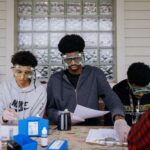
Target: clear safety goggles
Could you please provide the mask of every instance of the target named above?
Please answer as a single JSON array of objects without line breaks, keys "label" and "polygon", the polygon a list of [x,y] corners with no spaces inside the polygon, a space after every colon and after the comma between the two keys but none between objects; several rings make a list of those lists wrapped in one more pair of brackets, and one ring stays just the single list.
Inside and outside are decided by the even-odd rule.
[{"label": "clear safety goggles", "polygon": [[82,53],[77,53],[79,54],[74,56],[62,55],[63,64],[65,65],[66,69],[67,68],[72,65],[82,65],[83,67],[84,63],[84,54]]},{"label": "clear safety goggles", "polygon": [[133,91],[132,89],[134,95],[136,95],[145,94],[143,95],[148,94],[150,93],[150,87],[143,87],[145,88],[140,88],[134,89],[133,87]]},{"label": "clear safety goggles", "polygon": [[31,67],[25,66],[16,65],[10,68],[14,69],[13,70],[14,75],[17,77],[25,76],[23,77],[27,78],[31,79],[33,75],[35,70]]},{"label": "clear safety goggles", "polygon": [[148,86],[136,88],[129,84],[131,90],[134,96],[135,95],[139,95],[144,94],[142,95],[149,94],[150,92],[150,86],[148,84]]}]

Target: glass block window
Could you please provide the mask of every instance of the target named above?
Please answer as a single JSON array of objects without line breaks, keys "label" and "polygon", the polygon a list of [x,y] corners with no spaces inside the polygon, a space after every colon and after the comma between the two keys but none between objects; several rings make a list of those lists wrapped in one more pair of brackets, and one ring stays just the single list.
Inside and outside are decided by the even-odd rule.
[{"label": "glass block window", "polygon": [[85,50],[85,60],[86,64],[92,65],[101,68],[104,72],[108,80],[113,80],[113,57],[114,59],[113,51],[114,47],[113,42],[114,31],[113,30],[113,0],[17,0],[17,14],[18,22],[17,26],[18,32],[18,37],[17,44],[18,50],[29,50],[33,52],[37,56],[38,62],[37,73],[37,77],[43,80],[47,81],[50,75],[56,71],[63,69],[62,61],[57,46],[60,39],[66,34],[79,34],[84,38],[86,46],[84,52]]}]

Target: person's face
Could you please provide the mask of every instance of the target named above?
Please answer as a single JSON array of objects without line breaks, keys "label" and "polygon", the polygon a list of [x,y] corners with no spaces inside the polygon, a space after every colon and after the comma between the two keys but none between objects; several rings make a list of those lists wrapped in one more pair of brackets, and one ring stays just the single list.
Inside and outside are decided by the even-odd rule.
[{"label": "person's face", "polygon": [[139,86],[135,84],[130,84],[133,95],[137,98],[141,98],[142,97],[146,94],[150,93],[150,90],[148,86]]},{"label": "person's face", "polygon": [[70,52],[72,53],[67,53],[63,56],[64,62],[68,65],[68,69],[71,71],[76,71],[80,69],[81,67],[82,69],[82,64],[81,66],[82,62],[82,54],[78,52]]},{"label": "person's face", "polygon": [[30,82],[30,78],[32,77],[33,73],[33,68],[30,66],[24,66],[16,65],[12,67],[13,73],[15,78],[18,85],[18,86],[23,87],[24,87],[28,86]]}]

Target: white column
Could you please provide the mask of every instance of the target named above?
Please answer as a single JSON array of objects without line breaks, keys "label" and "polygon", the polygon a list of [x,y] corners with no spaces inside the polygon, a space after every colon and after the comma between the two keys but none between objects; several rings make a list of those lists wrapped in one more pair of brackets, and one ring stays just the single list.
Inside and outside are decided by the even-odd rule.
[{"label": "white column", "polygon": [[116,19],[116,44],[115,42],[116,50],[116,56],[117,60],[116,63],[117,61],[116,68],[116,78],[117,76],[116,80],[118,80],[115,82],[119,82],[121,80],[126,78],[125,65],[125,41],[124,37],[125,39],[124,26],[124,0],[116,0],[116,15],[115,13]]},{"label": "white column", "polygon": [[14,53],[14,40],[15,42],[14,37],[15,27],[14,22],[15,24],[14,9],[14,0],[6,0],[6,9],[7,13],[6,18],[7,18],[6,21],[6,71],[7,75],[9,75],[11,71],[10,69],[11,65],[11,57]]}]

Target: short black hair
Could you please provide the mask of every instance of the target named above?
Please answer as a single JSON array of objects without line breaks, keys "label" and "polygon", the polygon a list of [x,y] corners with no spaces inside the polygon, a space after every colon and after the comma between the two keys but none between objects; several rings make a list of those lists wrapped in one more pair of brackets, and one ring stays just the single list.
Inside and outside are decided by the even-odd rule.
[{"label": "short black hair", "polygon": [[141,62],[138,62],[131,64],[128,69],[127,73],[128,79],[131,84],[135,84],[141,86],[145,86],[149,84],[150,80],[150,67],[147,65]]},{"label": "short black hair", "polygon": [[72,35],[65,35],[60,41],[58,45],[58,47],[59,51],[63,54],[73,52],[83,52],[84,46],[85,48],[85,43],[84,39],[80,36],[75,34],[70,34]]},{"label": "short black hair", "polygon": [[14,65],[18,65],[16,64],[23,66],[29,66],[36,67],[38,62],[37,61],[36,57],[29,51],[20,51],[16,53],[12,56],[11,63]]}]

